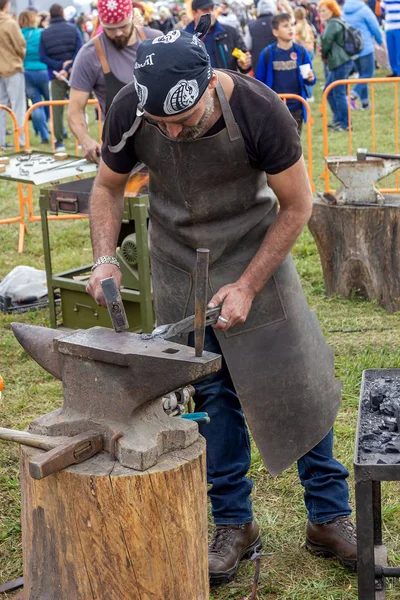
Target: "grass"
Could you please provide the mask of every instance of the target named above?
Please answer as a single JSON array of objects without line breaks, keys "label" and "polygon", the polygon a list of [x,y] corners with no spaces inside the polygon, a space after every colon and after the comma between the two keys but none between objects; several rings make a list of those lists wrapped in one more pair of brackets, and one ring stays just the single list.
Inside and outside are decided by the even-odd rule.
[{"label": "grass", "polygon": [[[400,367],[400,314],[388,315],[385,310],[358,297],[347,300],[338,297],[326,298],[318,254],[310,233],[306,229],[294,249],[294,257],[310,306],[317,314],[326,337],[336,354],[336,376],[343,381],[343,403],[336,425],[335,455],[343,462],[350,472],[351,501],[354,507],[352,460],[358,398],[362,369]],[[353,600],[357,599],[357,583],[355,574],[344,570],[337,562],[315,558],[304,550],[305,513],[301,488],[294,466],[275,480],[266,473],[258,453],[254,447],[251,474],[255,483],[253,495],[255,514],[263,533],[264,553],[258,595],[258,600]],[[34,418],[62,405],[61,385],[26,356],[10,332],[10,324],[13,320],[47,326],[49,313],[45,310],[16,316],[0,315],[0,372],[6,384],[0,407],[0,426],[22,429]],[[0,583],[17,577],[22,573],[18,450],[15,445],[0,443]],[[87,220],[79,222],[49,223],[55,272],[91,262],[91,252]],[[0,226],[0,279],[19,263],[44,269],[40,224],[30,224],[23,255],[17,255],[18,226]],[[384,540],[388,547],[391,564],[400,564],[400,523],[399,484],[390,482],[383,485]],[[385,152],[395,151],[393,83],[376,88],[376,149]],[[240,600],[250,595],[255,565],[246,560],[241,565],[236,582],[211,591],[211,600]],[[313,162],[315,182],[319,190],[323,189],[322,173],[323,161],[321,117],[318,109],[322,92],[318,82],[315,89],[316,103],[311,106],[315,123],[313,127]],[[370,115],[361,112],[354,114],[354,147],[372,147]],[[0,185],[0,214],[5,217],[17,215],[17,189],[15,184],[2,181]],[[331,154],[347,154],[347,134],[331,133]],[[388,599],[400,599],[400,585],[388,580]],[[349,334],[331,331],[368,328],[373,330]],[[72,152],[74,147],[72,140],[67,140],[67,146]],[[317,74],[321,76],[321,69],[317,62]]]}]

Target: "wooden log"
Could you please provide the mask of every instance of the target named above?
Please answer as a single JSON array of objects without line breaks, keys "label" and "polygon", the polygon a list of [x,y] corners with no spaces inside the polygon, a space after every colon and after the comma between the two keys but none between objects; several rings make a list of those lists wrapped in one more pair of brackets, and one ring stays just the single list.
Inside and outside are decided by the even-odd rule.
[{"label": "wooden log", "polygon": [[312,216],[309,222],[309,227],[319,251],[327,295],[338,294],[346,299],[357,289],[367,300],[375,300],[390,313],[400,310],[400,197],[388,196],[384,205],[344,205],[328,204],[318,197],[314,200]]},{"label": "wooden log", "polygon": [[33,480],[29,474],[29,459],[37,456],[42,451],[21,445],[21,474],[24,577],[24,600],[209,600],[207,541],[207,522],[205,440],[201,438],[187,449],[164,454],[156,466],[144,472],[130,470],[111,460],[109,454],[102,453],[85,462],[54,474],[42,480]]}]

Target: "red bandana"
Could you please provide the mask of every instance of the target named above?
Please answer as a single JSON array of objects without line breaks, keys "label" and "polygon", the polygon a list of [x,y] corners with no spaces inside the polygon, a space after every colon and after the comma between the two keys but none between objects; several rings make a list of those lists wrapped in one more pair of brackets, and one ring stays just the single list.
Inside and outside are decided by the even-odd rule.
[{"label": "red bandana", "polygon": [[99,0],[97,8],[99,16],[101,23],[108,25],[113,25],[121,22],[125,20],[131,16],[132,12],[132,4],[131,0]]}]

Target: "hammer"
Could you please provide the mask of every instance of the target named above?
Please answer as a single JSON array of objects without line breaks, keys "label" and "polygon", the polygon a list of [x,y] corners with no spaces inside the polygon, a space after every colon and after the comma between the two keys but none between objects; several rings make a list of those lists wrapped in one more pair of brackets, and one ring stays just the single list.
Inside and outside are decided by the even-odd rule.
[{"label": "hammer", "polygon": [[398,154],[387,154],[368,152],[367,149],[363,148],[358,148],[357,151],[357,161],[365,161],[368,157],[385,159],[400,160],[400,155]]}]

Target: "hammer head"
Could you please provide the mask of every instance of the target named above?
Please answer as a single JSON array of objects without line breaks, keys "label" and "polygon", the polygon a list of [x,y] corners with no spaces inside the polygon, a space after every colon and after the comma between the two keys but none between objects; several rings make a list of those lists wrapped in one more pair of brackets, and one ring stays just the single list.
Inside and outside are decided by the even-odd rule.
[{"label": "hammer head", "polygon": [[360,161],[365,161],[367,157],[367,149],[363,148],[358,148],[357,151],[357,160]]}]

